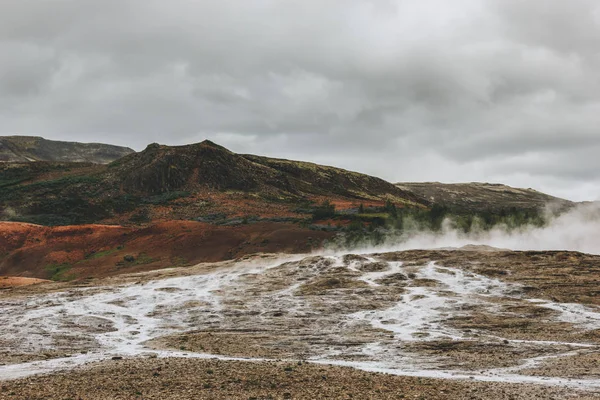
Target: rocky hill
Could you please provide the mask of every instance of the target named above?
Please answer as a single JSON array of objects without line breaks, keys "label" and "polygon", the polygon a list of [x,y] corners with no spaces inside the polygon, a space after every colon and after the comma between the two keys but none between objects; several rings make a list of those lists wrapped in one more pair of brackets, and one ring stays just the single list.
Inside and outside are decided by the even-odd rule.
[{"label": "rocky hill", "polygon": [[27,136],[5,136],[0,138],[0,162],[54,161],[65,162],[87,162],[99,164],[106,164],[133,152],[130,148],[98,143],[85,143],[48,140],[41,137]]},{"label": "rocky hill", "polygon": [[339,196],[356,199],[389,200],[400,203],[418,203],[415,195],[379,178],[337,168],[304,162],[269,158],[259,156],[238,154],[207,140],[200,143],[182,146],[168,146],[151,144],[142,152],[129,155],[109,165],[105,176],[119,185],[122,191],[147,195],[154,195],[174,191],[193,191],[207,188],[212,189],[249,192],[281,199],[311,196]]},{"label": "rocky hill", "polygon": [[568,200],[556,197],[531,189],[515,188],[502,184],[480,183],[462,183],[448,184],[435,182],[409,183],[397,183],[396,186],[412,193],[418,197],[420,201],[445,207],[457,212],[469,213],[489,211],[494,212],[513,209],[526,210],[539,210],[551,204],[559,209],[571,207],[575,204]]},{"label": "rocky hill", "polygon": [[[402,216],[410,214],[419,219],[428,219],[423,213],[435,206],[445,208],[433,210],[438,217],[451,213],[474,215],[478,213],[502,215],[520,213],[527,219],[549,204],[555,204],[560,209],[569,208],[574,203],[529,189],[519,189],[501,185],[478,183],[456,184],[426,183],[403,183],[395,185],[378,178],[333,167],[298,161],[270,158],[254,155],[238,154],[210,141],[181,146],[150,145],[138,154],[134,152],[105,165],[88,162],[41,161],[37,162],[0,162],[0,220],[28,222],[46,225],[65,225],[90,223],[137,224],[155,221],[182,220],[212,221],[281,219],[298,221],[305,220],[322,204],[329,201],[339,212],[335,221],[326,219],[334,216],[330,209],[324,209],[320,216],[326,226],[342,226],[361,218],[360,222],[384,224],[399,216],[395,209],[402,209]],[[497,220],[489,217],[490,224]]]},{"label": "rocky hill", "polygon": [[182,146],[166,146],[153,143],[141,152],[132,154],[110,164],[103,177],[114,182],[123,192],[145,195],[151,195],[184,190],[191,191],[205,189],[249,191],[264,191],[276,189],[283,192],[292,190],[285,176],[277,171],[250,161],[210,141],[205,141],[200,143]]},{"label": "rocky hill", "polygon": [[422,203],[419,198],[409,191],[396,187],[392,188],[392,184],[379,178],[342,169],[305,162],[271,158],[252,155],[241,155],[246,159],[275,171],[285,176],[288,181],[293,192],[298,193],[305,193],[318,194],[327,196],[336,195],[360,199],[367,199],[380,200],[387,197],[393,202],[418,204]]},{"label": "rocky hill", "polygon": [[11,189],[0,191],[0,219],[56,225],[91,223],[125,223],[130,220],[139,221],[178,219],[192,219],[216,215],[266,217],[304,217],[296,210],[307,205],[320,203],[326,200],[348,204],[383,204],[390,202],[402,207],[409,206],[426,207],[415,195],[379,178],[335,168],[308,163],[237,154],[209,141],[176,147],[151,144],[142,152],[129,154],[107,165],[47,162],[43,163],[0,163],[0,188]]}]

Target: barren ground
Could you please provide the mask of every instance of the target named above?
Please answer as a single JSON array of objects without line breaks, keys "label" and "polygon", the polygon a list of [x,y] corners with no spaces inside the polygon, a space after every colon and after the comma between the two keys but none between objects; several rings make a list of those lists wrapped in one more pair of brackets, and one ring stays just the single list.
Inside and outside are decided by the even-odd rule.
[{"label": "barren ground", "polygon": [[[364,255],[297,256],[284,259],[266,255],[233,261],[135,274],[68,284],[42,284],[0,291],[2,336],[0,346],[0,377],[4,379],[0,398],[42,398],[45,393],[56,393],[48,398],[165,398],[266,398],[314,398],[314,392],[336,398],[395,398],[421,396],[428,398],[600,398],[600,299],[599,295],[600,257],[572,252],[495,252],[426,250]],[[317,378],[326,374],[326,384]],[[49,376],[34,376],[47,371]],[[109,359],[123,356],[124,361]]]}]

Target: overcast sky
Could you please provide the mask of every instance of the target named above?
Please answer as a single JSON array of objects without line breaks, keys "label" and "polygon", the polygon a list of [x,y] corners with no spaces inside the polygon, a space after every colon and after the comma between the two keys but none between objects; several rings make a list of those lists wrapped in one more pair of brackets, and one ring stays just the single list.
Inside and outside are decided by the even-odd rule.
[{"label": "overcast sky", "polygon": [[297,0],[1,0],[0,9],[0,135],[37,135],[52,139],[105,142],[143,149],[148,143],[183,144],[210,139],[235,151],[313,161],[376,175],[391,181],[488,181],[533,188],[575,200],[600,199],[600,3],[594,0]]}]

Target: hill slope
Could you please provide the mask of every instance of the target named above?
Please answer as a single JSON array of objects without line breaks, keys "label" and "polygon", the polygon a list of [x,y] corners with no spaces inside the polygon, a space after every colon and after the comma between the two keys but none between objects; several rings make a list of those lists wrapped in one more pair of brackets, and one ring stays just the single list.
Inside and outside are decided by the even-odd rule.
[{"label": "hill slope", "polygon": [[436,182],[407,183],[397,183],[396,186],[412,193],[422,201],[446,207],[454,211],[466,213],[515,209],[526,210],[539,210],[551,204],[560,208],[569,207],[575,205],[571,201],[559,198],[531,189],[514,188],[506,185],[485,183],[465,183],[447,184]]},{"label": "hill slope", "polygon": [[307,162],[295,161],[251,155],[243,155],[244,158],[285,175],[295,192],[327,195],[338,195],[352,198],[376,200],[386,196],[392,201],[404,203],[404,202],[423,203],[412,192],[401,189],[380,178],[336,168]]},{"label": "hill slope", "polygon": [[54,161],[69,162],[89,162],[99,164],[106,164],[133,152],[130,148],[98,143],[85,143],[48,140],[41,137],[25,136],[6,136],[0,138],[0,162]]},{"label": "hill slope", "polygon": [[164,146],[156,144],[149,145],[144,151],[129,155],[109,165],[107,175],[125,191],[153,195],[178,190],[194,191],[203,188],[247,192],[284,199],[311,196],[340,196],[348,198],[381,200],[386,199],[400,203],[417,203],[415,195],[379,178],[337,168],[305,162],[277,159],[251,155],[236,154],[210,141],[206,140],[200,143],[182,146]]},{"label": "hill slope", "polygon": [[98,165],[79,163],[0,163],[0,188],[9,189],[0,191],[0,219],[55,225],[90,223],[125,223],[131,219],[142,222],[160,219],[197,219],[206,215],[225,214],[229,216],[288,217],[302,217],[295,210],[307,204],[329,200],[348,204],[373,203],[383,205],[387,200],[401,206],[424,206],[415,195],[381,179],[341,169],[300,162],[237,154],[209,141],[195,144],[175,147],[151,144],[142,152],[130,154],[107,165]]}]

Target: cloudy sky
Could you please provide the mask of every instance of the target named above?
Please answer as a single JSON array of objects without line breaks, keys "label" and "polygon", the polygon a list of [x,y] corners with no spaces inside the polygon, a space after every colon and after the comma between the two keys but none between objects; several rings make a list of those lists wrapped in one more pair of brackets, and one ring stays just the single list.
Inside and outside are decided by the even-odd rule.
[{"label": "cloudy sky", "polygon": [[542,0],[136,0],[4,0],[0,2],[0,135],[38,135],[53,139],[108,142],[143,149],[147,143],[182,144],[210,139],[235,151],[308,160],[376,175],[392,181],[489,181],[534,188],[575,200],[600,199],[600,3],[593,0],[548,1]]}]

